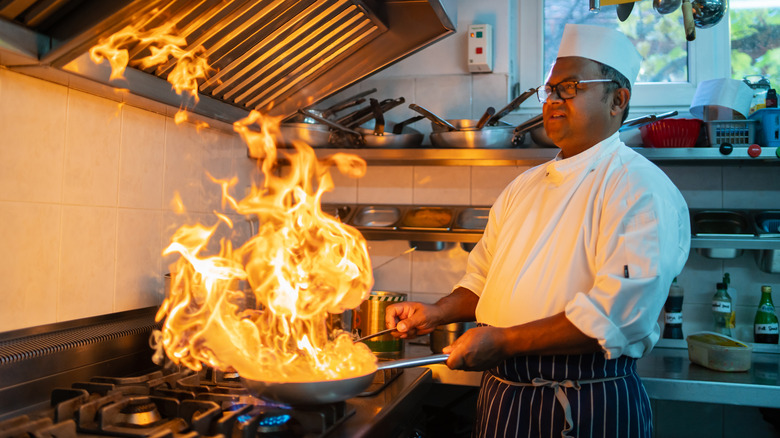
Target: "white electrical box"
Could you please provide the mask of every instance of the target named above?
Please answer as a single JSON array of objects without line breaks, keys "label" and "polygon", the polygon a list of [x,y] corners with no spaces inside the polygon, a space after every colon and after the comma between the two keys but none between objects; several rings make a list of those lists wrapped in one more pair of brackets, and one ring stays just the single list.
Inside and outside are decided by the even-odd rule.
[{"label": "white electrical box", "polygon": [[468,63],[468,68],[470,72],[492,72],[493,68],[493,49],[492,26],[487,24],[473,24],[468,26],[468,53],[467,57]]}]

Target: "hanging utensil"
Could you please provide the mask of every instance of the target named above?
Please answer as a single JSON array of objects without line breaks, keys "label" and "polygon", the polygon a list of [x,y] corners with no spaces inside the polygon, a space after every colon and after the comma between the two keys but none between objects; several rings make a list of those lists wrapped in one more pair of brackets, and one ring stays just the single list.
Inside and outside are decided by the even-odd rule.
[{"label": "hanging utensil", "polygon": [[443,127],[450,131],[457,131],[458,129],[453,125],[449,122],[433,113],[422,107],[418,105],[414,104],[410,104],[409,108],[421,114],[430,120],[435,124]]},{"label": "hanging utensil", "polygon": [[681,6],[682,0],[653,0],[653,7],[659,14],[663,15],[671,13],[677,10]]},{"label": "hanging utensil", "polygon": [[682,0],[681,7],[683,18],[686,37],[687,41],[695,41],[695,24],[693,19],[692,6],[690,0]]},{"label": "hanging utensil", "polygon": [[616,9],[617,11],[617,16],[619,21],[623,22],[629,17],[632,10],[634,6],[634,2],[632,0],[631,2],[618,4]]},{"label": "hanging utensil", "polygon": [[500,119],[505,116],[518,107],[526,100],[531,96],[535,94],[537,89],[531,88],[526,91],[513,100],[508,104],[492,116],[487,123],[488,126],[493,126],[497,125]]},{"label": "hanging utensil", "polygon": [[704,29],[711,27],[719,23],[725,14],[727,9],[727,0],[691,0],[692,13],[694,24],[696,27]]},{"label": "hanging utensil", "polygon": [[399,123],[395,124],[392,130],[393,134],[402,134],[404,127],[416,122],[425,118],[423,115],[417,115],[419,116],[414,116]]},{"label": "hanging utensil", "polygon": [[476,130],[480,130],[485,126],[488,121],[495,113],[495,108],[491,107],[488,107],[484,114],[481,117],[477,123],[476,128]]}]

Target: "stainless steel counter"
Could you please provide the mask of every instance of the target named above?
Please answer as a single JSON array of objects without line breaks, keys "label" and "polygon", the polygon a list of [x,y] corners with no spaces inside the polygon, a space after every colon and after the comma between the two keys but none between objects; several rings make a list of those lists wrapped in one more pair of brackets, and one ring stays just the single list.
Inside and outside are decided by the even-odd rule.
[{"label": "stainless steel counter", "polygon": [[[768,352],[752,352],[752,368],[746,372],[719,372],[691,363],[688,357],[687,348],[661,347],[657,346],[650,354],[637,362],[637,369],[651,399],[727,404],[750,406],[780,408],[780,354]],[[434,382],[448,384],[478,386],[481,378],[481,372],[452,371],[444,365],[430,365]],[[406,357],[422,356],[432,354],[427,346],[408,344],[406,348]]]},{"label": "stainless steel counter", "polygon": [[350,417],[338,428],[328,435],[334,437],[356,437],[379,438],[387,436],[400,436],[397,432],[405,426],[411,426],[412,421],[421,408],[425,396],[432,381],[432,374],[428,369],[421,367],[406,369],[386,387],[375,395],[363,397],[354,397],[347,401],[348,406],[355,409],[355,414]]}]

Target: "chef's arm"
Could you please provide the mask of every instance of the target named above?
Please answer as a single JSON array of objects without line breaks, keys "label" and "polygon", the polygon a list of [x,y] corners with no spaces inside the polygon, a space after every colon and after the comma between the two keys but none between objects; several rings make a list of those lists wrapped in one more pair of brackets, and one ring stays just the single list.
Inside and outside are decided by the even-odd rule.
[{"label": "chef's arm", "polygon": [[563,312],[555,315],[524,324],[505,328],[486,326],[469,330],[449,346],[443,348],[443,353],[451,354],[446,363],[451,369],[476,370],[483,370],[491,368],[512,356],[523,355],[581,354],[602,351],[598,341],[585,335],[568,320]]},{"label": "chef's arm", "polygon": [[570,322],[563,312],[527,323],[507,328],[504,332],[503,348],[507,357],[521,354],[526,355],[580,354],[590,353],[602,351],[602,348],[597,340],[586,335]]},{"label": "chef's arm", "polygon": [[432,332],[437,326],[460,321],[473,321],[475,317],[475,312],[478,296],[466,288],[457,288],[450,294],[442,298],[434,304],[427,304],[416,302],[402,302],[388,306],[385,310],[385,323],[388,328],[397,328],[399,333],[397,336],[401,338],[410,338]]}]

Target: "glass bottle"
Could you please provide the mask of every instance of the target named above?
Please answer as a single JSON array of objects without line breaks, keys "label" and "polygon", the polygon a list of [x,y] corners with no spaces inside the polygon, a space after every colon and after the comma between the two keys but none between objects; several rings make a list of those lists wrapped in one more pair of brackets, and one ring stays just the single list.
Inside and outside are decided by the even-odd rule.
[{"label": "glass bottle", "polygon": [[725,283],[717,283],[717,291],[713,297],[712,302],[712,310],[715,323],[715,332],[729,336],[731,336],[731,330],[729,324],[732,306],[731,299],[727,292],[727,287]]},{"label": "glass bottle", "polygon": [[761,287],[761,296],[754,322],[754,342],[759,343],[778,344],[778,319],[774,307],[771,295],[771,286],[765,285]]},{"label": "glass bottle", "polygon": [[668,297],[664,307],[664,325],[663,338],[672,339],[683,339],[682,325],[683,321],[682,309],[684,289],[678,285],[676,277],[673,282],[670,288]]},{"label": "glass bottle", "polygon": [[730,277],[730,273],[724,273],[723,279],[723,283],[725,283],[727,293],[731,300],[733,305],[731,307],[731,312],[728,325],[730,329],[736,329],[736,316],[735,314],[737,297],[737,293],[735,289],[731,287]]}]

